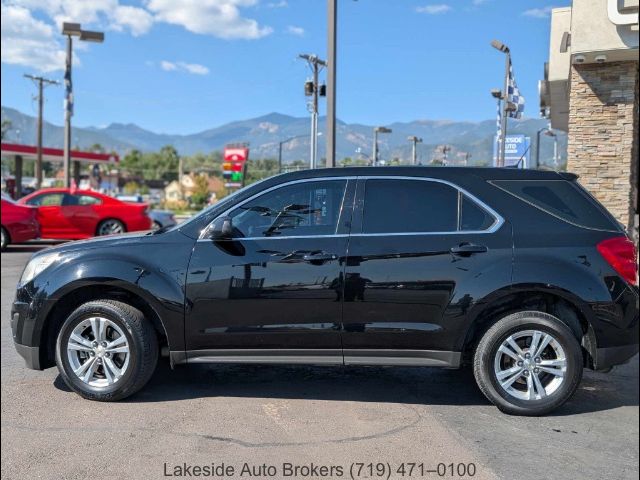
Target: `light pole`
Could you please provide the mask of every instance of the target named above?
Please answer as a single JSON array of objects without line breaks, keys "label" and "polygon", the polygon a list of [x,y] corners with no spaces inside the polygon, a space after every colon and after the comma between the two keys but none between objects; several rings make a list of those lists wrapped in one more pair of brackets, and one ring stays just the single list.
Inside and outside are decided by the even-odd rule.
[{"label": "light pole", "polygon": [[511,59],[509,47],[497,40],[492,40],[491,45],[492,47],[504,53],[505,53],[505,68],[504,87],[502,91],[502,109],[501,116],[500,139],[498,148],[497,163],[497,167],[503,167],[505,162],[505,148],[507,128],[508,95]]},{"label": "light pole", "polygon": [[383,126],[379,126],[373,128],[374,136],[373,143],[372,158],[373,166],[378,166],[378,151],[379,153],[378,144],[378,133],[391,133],[392,129]]},{"label": "light pole", "polygon": [[43,120],[44,86],[53,85],[59,85],[59,82],[45,78],[41,76],[37,76],[26,74],[23,77],[33,80],[38,87],[38,108],[37,131],[37,137],[36,141],[37,145],[36,163],[35,168],[36,184],[36,188],[39,189],[42,187],[43,174],[42,173],[42,155],[43,133]]},{"label": "light pole", "polygon": [[282,173],[283,168],[282,159],[282,149],[283,145],[289,142],[299,138],[305,138],[308,136],[306,135],[298,135],[286,139],[279,142],[278,151],[278,173]]},{"label": "light pole", "polygon": [[64,137],[64,181],[67,188],[71,187],[71,118],[73,114],[73,107],[74,103],[73,99],[72,76],[72,37],[77,37],[82,41],[88,41],[98,43],[104,42],[104,32],[82,30],[80,23],[70,23],[64,22],[62,32],[67,38],[66,51],[65,74],[64,79],[66,92],[65,93],[65,114]]},{"label": "light pole", "polygon": [[336,83],[337,41],[337,0],[327,0],[327,15],[328,19],[327,34],[327,109],[326,132],[326,167],[335,167],[336,163],[335,155],[336,137]]},{"label": "light pole", "polygon": [[557,159],[558,149],[558,138],[556,134],[548,127],[543,127],[537,131],[536,136],[536,168],[537,170],[540,166],[541,137],[540,136],[543,131],[546,136],[550,136],[554,138],[554,155],[553,157],[554,167],[557,171],[558,157]]},{"label": "light pole", "polygon": [[412,165],[417,165],[417,143],[421,143],[423,142],[422,138],[415,136],[409,136],[408,139],[412,144]]}]

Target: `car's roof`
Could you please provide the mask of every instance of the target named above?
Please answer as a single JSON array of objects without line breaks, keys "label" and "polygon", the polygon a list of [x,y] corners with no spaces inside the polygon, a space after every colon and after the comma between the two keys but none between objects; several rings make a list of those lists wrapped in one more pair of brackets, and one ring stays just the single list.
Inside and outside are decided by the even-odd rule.
[{"label": "car's roof", "polygon": [[430,177],[444,179],[454,179],[461,176],[472,175],[485,180],[507,180],[511,179],[518,180],[575,180],[577,176],[570,173],[545,170],[538,170],[507,168],[476,167],[404,166],[386,166],[384,167],[360,167],[326,168],[293,172],[284,174],[278,177],[284,178],[285,176],[289,179],[318,178],[340,176],[387,176]]}]

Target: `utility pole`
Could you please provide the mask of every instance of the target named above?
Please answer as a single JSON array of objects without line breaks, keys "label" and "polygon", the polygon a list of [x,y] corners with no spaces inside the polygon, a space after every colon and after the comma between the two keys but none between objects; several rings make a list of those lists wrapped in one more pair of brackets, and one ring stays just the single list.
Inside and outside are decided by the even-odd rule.
[{"label": "utility pole", "polygon": [[327,12],[328,16],[327,37],[327,53],[328,57],[327,62],[327,103],[326,148],[326,163],[327,167],[335,167],[336,163],[335,155],[336,139],[336,81],[337,59],[337,0],[327,0]]},{"label": "utility pole", "polygon": [[421,143],[423,142],[422,138],[415,136],[409,136],[408,139],[412,144],[412,165],[417,165],[417,143]]},{"label": "utility pole", "polygon": [[36,175],[36,188],[39,189],[42,187],[43,174],[42,157],[43,135],[43,116],[44,94],[43,95],[44,86],[53,85],[59,85],[58,81],[48,79],[41,76],[36,76],[28,74],[24,74],[24,77],[30,79],[35,82],[38,87],[38,108],[37,131],[37,151],[35,171]]},{"label": "utility pole", "polygon": [[323,60],[319,59],[316,55],[308,54],[300,54],[298,57],[307,61],[312,72],[313,78],[311,82],[306,82],[305,87],[305,95],[313,97],[309,105],[311,115],[310,159],[310,168],[313,169],[317,168],[318,136],[318,102],[319,96],[324,96],[326,92],[324,86],[319,86],[319,73],[322,68],[326,67],[327,63]]},{"label": "utility pole", "polygon": [[506,133],[507,135],[507,113],[510,107],[509,102],[509,85],[511,61],[511,56],[509,47],[498,40],[492,40],[491,46],[505,54],[505,66],[504,87],[502,91],[502,108],[501,117],[500,142],[498,146],[497,167],[504,167],[505,161]]}]

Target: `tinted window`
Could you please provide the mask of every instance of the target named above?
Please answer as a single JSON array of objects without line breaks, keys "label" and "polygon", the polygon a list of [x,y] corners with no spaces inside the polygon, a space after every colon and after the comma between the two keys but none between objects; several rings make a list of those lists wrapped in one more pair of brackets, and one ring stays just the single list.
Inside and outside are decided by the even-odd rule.
[{"label": "tinted window", "polygon": [[63,204],[64,193],[52,193],[50,194],[45,194],[39,195],[28,200],[26,203],[30,205],[39,206],[59,206]]},{"label": "tinted window", "polygon": [[78,199],[77,204],[80,205],[98,205],[102,203],[100,199],[96,197],[89,195],[77,195]]},{"label": "tinted window", "polygon": [[448,232],[457,230],[458,191],[451,186],[438,182],[406,180],[380,180],[367,180],[365,190],[365,200],[363,224],[363,233]]},{"label": "tinted window", "polygon": [[462,193],[461,198],[460,225],[460,230],[465,231],[479,231],[486,230],[492,226],[495,221],[494,217],[467,196]]},{"label": "tinted window", "polygon": [[618,230],[619,226],[607,212],[589,195],[576,183],[563,180],[537,180],[533,181],[527,180],[520,181],[493,181],[493,183],[506,191],[544,211],[569,222],[583,227],[610,230]]},{"label": "tinted window", "polygon": [[330,235],[336,233],[339,215],[346,185],[346,181],[319,181],[315,182],[303,182],[279,188],[267,193],[240,206],[231,213],[234,228],[239,237],[262,237],[312,235]]}]

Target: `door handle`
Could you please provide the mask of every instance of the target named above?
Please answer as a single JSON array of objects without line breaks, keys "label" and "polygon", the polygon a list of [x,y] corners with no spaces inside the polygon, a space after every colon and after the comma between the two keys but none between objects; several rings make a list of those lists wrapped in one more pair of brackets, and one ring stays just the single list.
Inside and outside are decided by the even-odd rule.
[{"label": "door handle", "polygon": [[487,247],[483,245],[479,245],[466,243],[462,243],[461,245],[455,246],[450,249],[450,252],[455,255],[462,256],[469,256],[476,253],[484,253],[488,251]]},{"label": "door handle", "polygon": [[321,263],[337,259],[339,257],[336,255],[331,253],[321,252],[315,253],[309,253],[304,255],[302,259],[306,262],[315,263]]}]

